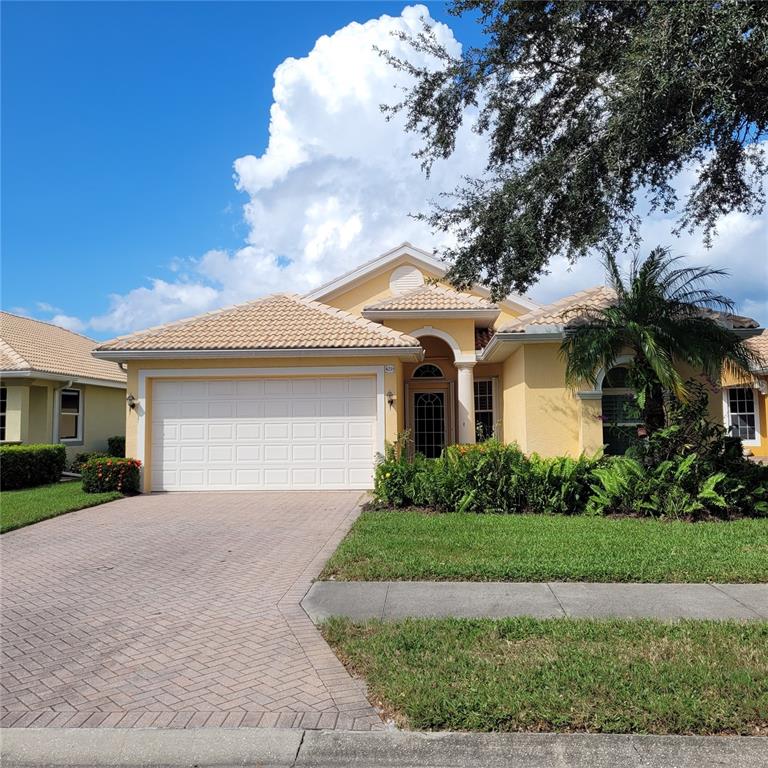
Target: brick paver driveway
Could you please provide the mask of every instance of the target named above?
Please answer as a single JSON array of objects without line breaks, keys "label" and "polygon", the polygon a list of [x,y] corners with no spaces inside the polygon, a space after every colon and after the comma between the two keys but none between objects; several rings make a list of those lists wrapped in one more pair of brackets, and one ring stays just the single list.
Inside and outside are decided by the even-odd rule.
[{"label": "brick paver driveway", "polygon": [[161,494],[136,497],[53,519],[0,536],[3,575],[2,614],[2,724],[6,726],[230,727],[251,726],[370,729],[382,726],[361,685],[349,676],[299,606],[299,601],[357,514],[358,492],[237,493]]}]

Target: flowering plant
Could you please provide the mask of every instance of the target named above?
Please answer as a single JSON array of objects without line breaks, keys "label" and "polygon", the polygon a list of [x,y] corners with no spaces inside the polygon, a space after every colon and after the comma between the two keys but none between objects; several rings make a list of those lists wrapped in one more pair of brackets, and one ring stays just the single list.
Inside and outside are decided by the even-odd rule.
[{"label": "flowering plant", "polygon": [[141,461],[131,458],[101,457],[91,459],[82,466],[83,490],[92,493],[116,491],[126,494],[138,493],[140,489],[140,473]]}]

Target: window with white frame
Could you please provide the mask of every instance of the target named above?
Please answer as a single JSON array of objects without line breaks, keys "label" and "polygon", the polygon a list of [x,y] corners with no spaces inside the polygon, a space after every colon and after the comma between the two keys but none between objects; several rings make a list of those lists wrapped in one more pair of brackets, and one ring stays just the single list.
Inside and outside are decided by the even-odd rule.
[{"label": "window with white frame", "polygon": [[745,444],[759,444],[759,427],[755,393],[752,388],[742,387],[728,388],[724,394],[726,401],[726,426],[731,435],[740,438]]},{"label": "window with white frame", "polygon": [[483,441],[494,436],[496,423],[494,408],[494,388],[492,379],[475,379],[474,384],[475,418],[476,426],[476,440]]},{"label": "window with white frame", "polygon": [[3,387],[0,387],[0,441],[4,441],[6,438],[6,423],[7,401],[7,388]]},{"label": "window with white frame", "polygon": [[82,394],[81,390],[73,389],[61,389],[59,397],[59,440],[82,440]]}]

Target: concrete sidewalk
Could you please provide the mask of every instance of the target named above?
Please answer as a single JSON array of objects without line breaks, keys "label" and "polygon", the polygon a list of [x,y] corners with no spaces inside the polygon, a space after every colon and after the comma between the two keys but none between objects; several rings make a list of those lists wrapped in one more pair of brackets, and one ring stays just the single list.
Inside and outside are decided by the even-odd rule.
[{"label": "concrete sidewalk", "polygon": [[334,615],[363,620],[371,618],[390,620],[412,617],[502,618],[516,616],[550,617],[641,618],[672,619],[678,618],[768,620],[768,584],[643,584],[559,582],[541,583],[457,582],[344,582],[325,581],[314,583],[302,602],[302,607],[315,623]]},{"label": "concrete sidewalk", "polygon": [[94,729],[28,729],[3,730],[2,758],[4,768],[80,768],[96,766],[103,768],[132,768],[140,766],[175,768],[225,766],[328,768],[524,768],[700,768],[713,765],[722,768],[766,768],[768,764],[768,738],[576,734],[501,734],[317,731],[290,729],[200,729],[196,730]]}]

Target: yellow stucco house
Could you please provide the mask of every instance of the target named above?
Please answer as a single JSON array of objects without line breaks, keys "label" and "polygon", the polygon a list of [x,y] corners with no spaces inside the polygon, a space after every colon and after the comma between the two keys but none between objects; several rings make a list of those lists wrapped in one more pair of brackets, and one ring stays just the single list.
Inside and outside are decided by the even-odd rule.
[{"label": "yellow stucco house", "polygon": [[[517,442],[523,450],[548,456],[597,452],[607,442],[603,414],[610,411],[613,427],[631,427],[621,369],[608,376],[600,374],[597,388],[574,393],[565,387],[563,361],[558,352],[569,307],[610,302],[611,294],[601,287],[581,292],[544,308],[519,295],[494,304],[480,286],[461,294],[444,281],[444,264],[429,253],[405,243],[303,296],[277,295],[122,337],[98,346],[95,357],[128,366],[127,454],[144,461],[144,490],[306,489],[371,488],[376,454],[407,429],[416,450],[435,457],[446,444],[475,442],[478,434]],[[747,328],[756,323],[740,317]]]},{"label": "yellow stucco house", "polygon": [[0,442],[43,443],[61,443],[66,445],[68,460],[72,460],[77,453],[91,451],[107,451],[107,438],[124,434],[125,420],[126,374],[117,363],[93,358],[91,353],[98,342],[52,324],[0,311]]},{"label": "yellow stucco house", "polygon": [[745,453],[764,460],[768,460],[768,329],[763,329],[760,333],[748,339],[747,343],[761,357],[761,362],[753,372],[754,378],[748,381],[728,378],[723,382],[722,393],[722,403],[724,423],[730,433],[741,438]]}]

